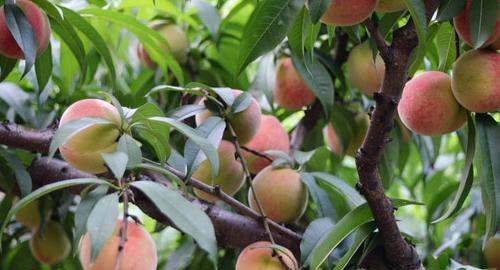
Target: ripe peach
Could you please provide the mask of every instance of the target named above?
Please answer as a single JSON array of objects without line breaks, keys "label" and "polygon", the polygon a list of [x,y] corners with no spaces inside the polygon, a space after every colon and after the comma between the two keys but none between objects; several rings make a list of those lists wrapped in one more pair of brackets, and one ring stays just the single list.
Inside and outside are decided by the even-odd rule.
[{"label": "ripe peach", "polygon": [[335,129],[331,123],[328,124],[323,131],[324,136],[326,140],[328,146],[336,155],[341,156],[345,154],[352,156],[354,156],[356,152],[361,146],[364,141],[370,122],[369,116],[363,112],[358,112],[354,118],[354,135],[349,141],[347,148],[345,148],[341,141],[341,139],[338,135]]},{"label": "ripe peach", "polygon": [[[244,144],[250,141],[257,133],[259,129],[261,122],[261,112],[260,107],[257,101],[252,97],[252,102],[250,106],[244,111],[234,114],[228,116],[228,119],[233,128],[234,129],[240,143]],[[207,110],[197,115],[196,116],[196,122],[198,125],[213,114]],[[239,90],[231,90],[235,99],[244,92]],[[230,140],[231,136],[226,128],[225,138]],[[200,103],[201,103],[205,100],[201,100]]]},{"label": "ripe peach", "polygon": [[[212,185],[212,183],[219,186],[222,191],[232,196],[240,189],[244,182],[245,178],[244,172],[241,163],[235,157],[236,152],[234,145],[230,142],[222,140],[218,150],[220,165],[219,173],[217,179],[212,180],[211,173],[211,169],[208,160],[203,161],[193,175],[193,178],[197,179],[207,184]],[[196,196],[206,201],[213,202],[217,200],[217,198],[211,195],[197,189],[193,189]]]},{"label": "ripe peach", "polygon": [[[471,36],[470,26],[469,19],[469,15],[471,4],[471,0],[467,0],[465,8],[461,13],[454,18],[454,25],[457,32],[461,39],[470,46],[473,46]],[[488,46],[492,45],[492,48],[496,50],[500,49],[500,18],[498,10],[497,12],[497,16],[495,25],[493,31],[491,35],[482,46],[482,48],[488,47]]]},{"label": "ripe peach", "polygon": [[431,136],[445,134],[459,129],[466,122],[466,110],[459,105],[452,93],[450,76],[446,73],[435,71],[428,71],[420,74],[411,79],[404,88],[398,108],[399,115],[403,123],[411,130],[419,134]]},{"label": "ripe peach", "polygon": [[[277,150],[288,153],[290,148],[290,141],[287,133],[277,118],[271,115],[262,115],[261,126],[257,134],[246,146],[250,149],[262,153],[269,150]],[[250,172],[256,174],[272,163],[263,157],[259,157],[249,152],[244,151],[244,155],[249,167]]]},{"label": "ripe peach", "polygon": [[58,223],[51,221],[45,224],[43,232],[43,236],[41,231],[36,231],[30,240],[30,248],[33,255],[37,260],[45,264],[52,265],[64,261],[68,257],[71,250],[71,244],[69,239],[65,231],[62,226]]},{"label": "ripe peach", "polygon": [[[33,201],[20,210],[15,216],[16,220],[24,226],[32,229],[36,229],[40,226],[41,220],[38,201]],[[50,213],[46,213],[46,218],[48,218]]]},{"label": "ripe peach", "polygon": [[359,90],[366,95],[371,96],[380,89],[385,75],[385,63],[378,53],[374,62],[373,54],[367,41],[353,48],[349,55],[346,65],[347,72],[351,85]]},{"label": "ripe peach", "polygon": [[500,110],[500,54],[495,51],[485,50],[471,50],[462,55],[453,65],[452,86],[453,94],[459,103],[468,110],[476,112],[492,112]]},{"label": "ripe peach", "polygon": [[312,103],[316,99],[315,94],[311,91],[293,65],[291,58],[288,57],[279,59],[276,68],[276,80],[274,96],[276,103],[283,108],[290,110],[297,110]]},{"label": "ripe peach", "polygon": [[102,158],[100,154],[114,152],[117,145],[116,141],[120,134],[121,119],[119,114],[114,106],[104,101],[96,99],[85,99],[76,102],[67,108],[61,118],[60,127],[69,122],[85,117],[91,117],[109,120],[113,124],[105,125],[93,125],[81,131],[74,135],[65,143],[59,149],[62,155],[65,160],[77,169],[91,173],[102,173],[107,171]]},{"label": "ripe peach", "polygon": [[486,243],[484,250],[484,256],[487,262],[487,264],[488,268],[499,269],[500,269],[500,236],[494,236],[489,239]]},{"label": "ripe peach", "polygon": [[157,267],[157,256],[155,243],[149,233],[140,226],[133,222],[128,221],[127,230],[127,240],[122,251],[123,253],[119,262],[119,268],[114,268],[117,261],[120,238],[119,234],[123,220],[117,223],[114,235],[107,239],[95,261],[91,263],[91,244],[90,235],[86,234],[82,239],[80,246],[80,261],[84,270],[108,270],[112,269],[123,270],[155,270]]},{"label": "ripe peach", "polygon": [[[261,241],[252,244],[248,246],[242,251],[238,257],[235,270],[287,270],[289,269],[294,270],[299,270],[299,265],[291,251],[283,247],[279,249],[275,249],[277,254],[274,256],[271,242]],[[283,261],[282,263],[277,255],[280,255]]]},{"label": "ripe peach", "polygon": [[378,12],[387,13],[399,11],[403,10],[407,8],[405,2],[402,0],[379,0],[379,2],[376,8],[377,13]]},{"label": "ripe peach", "polygon": [[373,12],[377,4],[378,0],[334,0],[331,4],[327,11],[322,15],[321,21],[325,23],[340,26],[346,26],[355,25],[362,22],[370,16]]},{"label": "ripe peach", "polygon": [[[37,46],[37,55],[41,54],[47,49],[50,39],[51,30],[48,18],[44,12],[34,3],[28,0],[17,0],[16,3],[18,7],[22,10],[33,30]],[[3,5],[0,9],[0,54],[9,58],[20,59],[24,59],[24,53],[17,43],[6,24]]]},{"label": "ripe peach", "polygon": [[[307,189],[300,179],[299,173],[289,168],[275,168],[268,166],[261,171],[253,180],[253,187],[266,216],[278,223],[287,222],[292,222],[300,218],[303,214],[306,208],[308,199],[308,193]],[[249,190],[248,199],[250,207],[255,210],[259,211],[258,207],[251,190]]]},{"label": "ripe peach", "polygon": [[[164,48],[166,53],[171,51],[175,59],[180,62],[185,62],[188,52],[189,42],[186,34],[179,26],[165,22],[162,21],[158,22],[152,22],[151,27],[159,32],[167,41],[169,45],[169,48]],[[138,44],[136,48],[138,57],[143,64],[152,69],[156,69],[157,65],[150,57],[142,44]]]}]

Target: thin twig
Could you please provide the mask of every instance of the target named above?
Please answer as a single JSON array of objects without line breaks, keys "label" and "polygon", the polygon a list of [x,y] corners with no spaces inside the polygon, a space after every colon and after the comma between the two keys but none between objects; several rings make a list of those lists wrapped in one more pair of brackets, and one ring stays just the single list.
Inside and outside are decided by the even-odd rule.
[{"label": "thin twig", "polygon": [[123,218],[120,231],[120,239],[118,248],[118,252],[117,259],[115,265],[115,270],[119,270],[120,268],[121,259],[123,256],[123,251],[125,247],[127,240],[127,235],[128,223],[127,219],[129,215],[128,210],[129,197],[128,196],[129,189],[126,186],[125,188],[124,179],[119,179],[118,182],[119,186],[122,190],[122,195],[124,211],[123,212]]},{"label": "thin twig", "polygon": [[375,43],[376,44],[382,58],[387,62],[387,61],[390,57],[391,53],[389,47],[384,38],[380,32],[378,28],[378,25],[370,18],[368,18],[364,23]]},{"label": "thin twig", "polygon": [[242,149],[245,151],[255,155],[259,157],[261,157],[265,159],[270,162],[273,162],[273,159],[267,155],[258,151],[252,149],[247,147],[247,146],[242,145],[241,148]]}]

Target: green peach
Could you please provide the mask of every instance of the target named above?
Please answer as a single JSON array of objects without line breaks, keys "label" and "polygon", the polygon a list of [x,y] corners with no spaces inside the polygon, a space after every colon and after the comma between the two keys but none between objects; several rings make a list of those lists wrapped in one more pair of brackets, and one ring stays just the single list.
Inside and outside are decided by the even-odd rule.
[{"label": "green peach", "polygon": [[387,13],[399,11],[404,10],[407,8],[405,2],[402,0],[379,0],[379,2],[376,8],[377,13],[378,12]]},{"label": "green peach", "polygon": [[358,89],[367,96],[371,96],[381,88],[385,73],[385,63],[378,53],[374,60],[372,51],[367,41],[354,47],[350,53],[346,65],[346,69],[349,80],[352,86]]},{"label": "green peach", "polygon": [[52,265],[64,261],[68,257],[71,250],[71,244],[69,239],[65,231],[62,226],[58,223],[51,221],[46,224],[44,228],[43,235],[41,231],[36,231],[30,240],[30,248],[33,255],[37,260],[45,264]]},{"label": "green peach", "polygon": [[297,261],[291,251],[281,246],[276,252],[281,256],[283,262],[280,261],[279,257],[274,255],[271,247],[272,243],[271,242],[261,241],[252,244],[246,247],[240,254],[237,260],[235,270],[298,270],[299,266]]}]

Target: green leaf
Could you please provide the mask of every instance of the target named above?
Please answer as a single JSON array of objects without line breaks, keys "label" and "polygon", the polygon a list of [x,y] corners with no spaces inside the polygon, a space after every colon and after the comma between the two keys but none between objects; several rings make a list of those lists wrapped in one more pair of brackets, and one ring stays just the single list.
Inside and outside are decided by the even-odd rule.
[{"label": "green leaf", "polygon": [[0,147],[0,156],[3,156],[7,162],[14,172],[17,183],[22,196],[23,197],[27,196],[31,192],[32,188],[32,180],[30,174],[26,170],[25,166],[23,165],[21,160],[16,155],[11,153],[4,148]]},{"label": "green leaf", "polygon": [[35,66],[35,70],[37,79],[38,87],[38,91],[41,92],[44,90],[52,74],[53,63],[52,60],[52,51],[51,44],[49,44],[48,48],[36,59]]},{"label": "green leaf", "polygon": [[115,230],[119,215],[119,211],[118,207],[119,201],[118,193],[112,193],[101,198],[94,206],[88,217],[86,225],[87,231],[89,233],[92,245],[91,246],[91,261],[94,262],[101,249],[104,245],[108,238],[112,235]]},{"label": "green leaf", "polygon": [[142,161],[142,153],[140,147],[140,143],[135,140],[134,138],[127,134],[123,134],[120,138],[118,142],[117,149],[117,151],[123,152],[127,155],[128,159],[125,164],[127,168],[132,168],[141,163]]},{"label": "green leaf", "polygon": [[291,50],[297,55],[304,56],[304,51],[305,43],[308,31],[312,25],[309,15],[306,8],[304,6],[296,18],[291,28],[288,33],[288,42]]},{"label": "green leaf", "polygon": [[443,221],[451,217],[455,214],[460,210],[472,187],[473,183],[473,162],[476,146],[476,133],[473,120],[470,114],[468,114],[467,121],[467,143],[464,168],[463,170],[459,188],[456,193],[453,201],[444,214],[439,218],[432,223],[438,223]]},{"label": "green leaf", "polygon": [[252,97],[249,93],[245,92],[236,97],[233,104],[231,106],[231,111],[234,115],[235,114],[245,111],[252,103]]},{"label": "green leaf", "polygon": [[193,104],[189,104],[178,108],[173,111],[172,111],[167,114],[168,117],[173,118],[179,121],[182,121],[186,119],[196,115],[200,113],[206,109],[204,105]]},{"label": "green leaf", "polygon": [[309,17],[310,16],[313,23],[317,23],[319,21],[323,14],[328,8],[333,0],[307,0],[308,5],[307,5],[309,13]]},{"label": "green leaf", "polygon": [[335,268],[332,270],[342,270],[346,268],[346,267],[360,247],[376,228],[375,222],[370,222],[361,226],[356,230],[353,242],[349,249],[341,259],[337,262]]},{"label": "green leaf", "polygon": [[495,26],[497,19],[497,0],[478,0],[474,1],[471,1],[471,4],[469,14],[469,19],[470,35],[472,43],[476,49],[481,47],[488,39],[491,35]]},{"label": "green leaf", "polygon": [[308,188],[311,197],[316,205],[316,211],[319,217],[327,217],[333,220],[337,219],[337,214],[333,206],[331,201],[325,191],[318,186],[313,176],[310,173],[302,172],[300,173],[301,181],[305,183]]},{"label": "green leaf", "polygon": [[314,220],[310,223],[303,235],[302,240],[300,244],[301,257],[301,261],[305,261],[311,254],[314,248],[324,235],[334,227],[333,221],[329,218],[322,218]]},{"label": "green leaf", "polygon": [[348,201],[351,206],[355,207],[365,203],[365,199],[352,187],[342,180],[332,175],[326,173],[320,172],[315,172],[311,174],[319,180],[331,186],[341,194]]},{"label": "green leaf", "polygon": [[440,26],[438,31],[436,35],[436,44],[438,48],[439,60],[439,71],[447,72],[455,61],[457,56],[456,51],[455,44],[456,46],[456,40],[455,31],[452,25],[448,22],[443,22]]},{"label": "green leaf", "polygon": [[259,2],[255,10],[247,23],[243,32],[243,39],[240,46],[240,52],[238,62],[237,74],[240,74],[246,67],[250,63],[260,56],[272,50],[284,39],[296,16],[304,4],[303,0],[265,0]]},{"label": "green leaf", "polygon": [[450,20],[454,18],[456,16],[465,8],[466,2],[468,0],[444,0],[446,1],[441,1],[437,16],[437,20],[441,22]]},{"label": "green leaf", "polygon": [[220,23],[221,23],[221,19],[216,8],[205,0],[192,0],[191,3],[194,7],[195,6],[198,12],[198,16],[200,19],[210,32],[213,37],[215,37],[218,31]]},{"label": "green leaf", "polygon": [[118,152],[108,153],[102,153],[101,155],[107,166],[107,168],[108,166],[117,180],[122,179],[123,176],[127,167],[127,163],[129,159],[126,153],[125,153],[121,151],[116,151]]},{"label": "green leaf", "polygon": [[214,228],[209,217],[199,208],[188,201],[177,192],[158,183],[146,181],[131,182],[131,186],[138,189],[142,192],[155,204],[159,211],[170,219],[179,229],[192,237],[202,249],[208,253],[211,260],[216,266],[217,262],[217,247]]},{"label": "green leaf", "polygon": [[477,137],[476,141],[477,147],[476,164],[482,192],[482,198],[486,216],[486,224],[485,241],[490,237],[500,230],[500,149],[500,125],[490,116],[486,114],[476,114],[477,132]]},{"label": "green leaf", "polygon": [[425,6],[423,0],[403,0],[408,8],[409,11],[415,26],[420,43],[424,43],[426,41],[427,31],[427,20],[425,10]]},{"label": "green leaf", "polygon": [[15,67],[18,61],[19,60],[15,59],[8,58],[2,55],[0,55],[0,82],[4,81],[11,72]]}]

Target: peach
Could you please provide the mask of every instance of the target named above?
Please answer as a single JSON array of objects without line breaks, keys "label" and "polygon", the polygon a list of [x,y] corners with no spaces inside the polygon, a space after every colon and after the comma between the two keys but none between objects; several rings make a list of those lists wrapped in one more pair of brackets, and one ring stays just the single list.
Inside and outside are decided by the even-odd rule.
[{"label": "peach", "polygon": [[312,103],[316,98],[314,93],[309,88],[299,73],[298,73],[293,64],[291,58],[288,57],[278,60],[276,70],[276,77],[274,97],[277,104],[282,107],[289,110],[297,110]]},{"label": "peach", "polygon": [[[244,144],[250,141],[257,133],[259,129],[261,122],[261,112],[260,107],[257,101],[252,97],[252,102],[250,106],[245,110],[241,112],[234,114],[228,115],[228,119],[233,128],[234,129],[240,143]],[[196,122],[199,126],[204,120],[213,115],[210,111],[207,110],[197,115],[196,116]],[[244,92],[238,90],[231,90],[235,99]],[[227,139],[231,139],[230,133],[226,127],[225,138]],[[203,103],[204,99],[199,102]]]},{"label": "peach", "polygon": [[358,89],[367,96],[371,96],[380,89],[385,75],[385,64],[379,53],[374,60],[372,51],[367,41],[361,44],[354,47],[350,53],[346,65],[346,69],[351,86]]},{"label": "peach", "polygon": [[[252,244],[248,246],[242,251],[238,257],[235,269],[236,270],[298,270],[299,266],[297,261],[290,250],[283,247],[275,250],[277,254],[276,255],[271,247],[272,242],[261,241]],[[277,255],[281,256],[282,260],[281,262]]]},{"label": "peach", "polygon": [[376,8],[376,12],[387,13],[394,12],[404,10],[407,8],[405,2],[402,0],[379,0],[379,2]]},{"label": "peach", "polygon": [[109,238],[106,241],[95,261],[91,263],[91,240],[89,234],[84,235],[80,244],[80,261],[84,270],[110,270],[114,269],[119,270],[156,270],[158,261],[157,256],[155,243],[149,233],[140,226],[133,222],[128,221],[127,230],[127,240],[123,249],[119,264],[119,268],[114,268],[117,261],[120,238],[119,234],[121,227],[123,221],[118,221],[116,227],[114,234]]},{"label": "peach", "polygon": [[85,99],[76,102],[69,106],[63,114],[60,121],[60,127],[69,122],[85,117],[91,117],[109,120],[112,124],[100,125],[93,125],[81,131],[69,138],[59,149],[63,157],[66,161],[77,169],[91,173],[102,173],[107,171],[102,158],[101,154],[106,153],[115,152],[117,145],[117,140],[120,134],[121,120],[120,116],[116,108],[112,105],[104,101],[96,99]]},{"label": "peach", "polygon": [[69,239],[63,227],[58,223],[51,221],[45,224],[43,232],[39,231],[35,232],[30,240],[30,248],[33,255],[37,260],[45,264],[52,265],[63,261],[69,256],[71,249],[71,244]]},{"label": "peach", "polygon": [[[193,178],[197,179],[209,185],[218,185],[223,192],[231,196],[237,193],[244,183],[245,175],[241,163],[235,157],[236,153],[234,145],[230,142],[222,140],[218,150],[220,166],[218,177],[216,179],[212,179],[211,174],[211,169],[208,160],[203,161],[193,175]],[[218,198],[194,188],[194,192],[198,198],[211,202],[215,202]]]},{"label": "peach", "polygon": [[362,22],[370,16],[374,11],[377,5],[378,0],[333,0],[329,8],[323,15],[321,19],[323,23],[340,26],[349,26],[358,24]]},{"label": "peach", "polygon": [[411,79],[405,86],[402,95],[398,108],[399,115],[403,123],[411,130],[422,135],[432,136],[445,134],[459,129],[466,122],[466,110],[462,107],[458,103],[452,93],[450,76],[446,73],[435,71],[428,71],[420,74]]},{"label": "peach", "polygon": [[[38,201],[33,201],[20,210],[15,216],[16,220],[21,224],[26,227],[33,229],[37,229],[40,225],[41,221],[41,218]],[[46,219],[48,218],[50,214],[46,212]]]},{"label": "peach", "polygon": [[[164,48],[166,53],[171,52],[175,59],[180,62],[185,62],[186,60],[189,46],[189,42],[186,34],[179,26],[165,22],[161,21],[159,22],[152,22],[151,27],[159,32],[167,41],[169,45],[169,48]],[[136,48],[138,57],[142,63],[151,69],[155,69],[157,65],[151,58],[145,49],[143,45],[138,44]]]},{"label": "peach", "polygon": [[[261,171],[253,180],[253,187],[266,216],[278,223],[297,221],[303,214],[306,208],[308,199],[308,193],[307,189],[300,179],[300,173],[289,168],[275,168],[268,166]],[[259,208],[250,189],[247,197],[251,208],[258,212]]]},{"label": "peach", "polygon": [[345,154],[352,156],[354,156],[356,152],[361,146],[364,141],[370,122],[369,116],[363,112],[358,112],[354,117],[354,136],[350,139],[347,147],[343,146],[341,139],[338,135],[337,132],[331,123],[328,124],[323,131],[324,136],[327,144],[331,151],[333,151],[336,155],[341,156]]},{"label": "peach", "polygon": [[[469,14],[472,0],[467,0],[466,5],[464,9],[461,13],[454,18],[454,25],[457,32],[461,39],[471,47],[473,46],[471,36],[469,17]],[[493,49],[497,50],[500,49],[500,20],[499,11],[497,11],[497,16],[495,25],[492,33],[490,36],[481,47],[483,48],[491,45]]]},{"label": "peach", "polygon": [[[33,30],[37,47],[37,55],[41,54],[47,49],[50,39],[51,32],[48,18],[44,12],[34,3],[28,0],[17,0],[16,3],[18,7],[22,10]],[[9,58],[20,59],[24,59],[24,53],[17,43],[6,24],[3,5],[0,9],[0,54]]]},{"label": "peach", "polygon": [[487,262],[487,264],[488,268],[499,269],[500,269],[500,236],[496,236],[489,238],[487,242],[484,249],[484,256]]},{"label": "peach", "polygon": [[[269,150],[276,150],[289,153],[290,145],[290,140],[286,131],[277,118],[271,115],[262,115],[261,126],[255,137],[248,143],[245,145],[250,149],[262,153]],[[263,157],[259,157],[249,152],[244,151],[244,154],[251,173],[256,174],[272,163]]]},{"label": "peach", "polygon": [[452,86],[453,94],[459,103],[468,110],[476,112],[492,112],[500,110],[500,54],[492,50],[471,50],[462,55],[453,65]]}]

